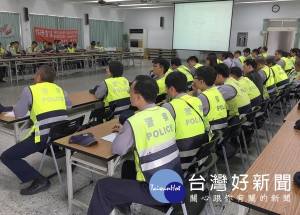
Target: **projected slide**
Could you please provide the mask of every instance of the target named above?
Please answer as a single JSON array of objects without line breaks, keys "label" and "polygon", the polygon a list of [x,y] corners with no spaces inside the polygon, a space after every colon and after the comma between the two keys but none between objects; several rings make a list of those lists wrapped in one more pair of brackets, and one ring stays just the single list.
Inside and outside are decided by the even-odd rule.
[{"label": "projected slide", "polygon": [[203,50],[220,51],[227,51],[229,47],[230,34],[232,13],[233,1],[216,1],[212,2],[185,3],[175,4],[173,43],[173,49]]}]

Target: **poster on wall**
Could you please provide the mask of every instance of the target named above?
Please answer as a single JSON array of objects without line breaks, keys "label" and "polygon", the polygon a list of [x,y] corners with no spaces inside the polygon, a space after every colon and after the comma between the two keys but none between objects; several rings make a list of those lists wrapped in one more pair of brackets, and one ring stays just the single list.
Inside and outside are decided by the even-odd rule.
[{"label": "poster on wall", "polygon": [[13,37],[14,35],[13,25],[9,24],[0,24],[0,38]]},{"label": "poster on wall", "polygon": [[56,40],[60,40],[64,43],[73,42],[78,42],[78,30],[63,30],[51,29],[36,27],[34,27],[34,40],[38,42],[44,42],[42,41],[53,42],[56,38]]},{"label": "poster on wall", "polygon": [[239,32],[237,36],[237,46],[243,46],[243,47],[247,46],[248,33],[246,32]]}]

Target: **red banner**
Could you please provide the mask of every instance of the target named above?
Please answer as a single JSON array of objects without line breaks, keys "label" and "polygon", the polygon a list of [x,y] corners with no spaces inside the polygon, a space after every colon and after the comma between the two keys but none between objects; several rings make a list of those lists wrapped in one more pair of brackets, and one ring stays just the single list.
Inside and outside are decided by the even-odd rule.
[{"label": "red banner", "polygon": [[34,27],[34,35],[35,41],[40,42],[46,41],[48,42],[52,42],[52,44],[55,39],[57,40],[61,40],[63,43],[74,42],[78,42],[78,30],[61,30],[42,28],[38,27]]}]

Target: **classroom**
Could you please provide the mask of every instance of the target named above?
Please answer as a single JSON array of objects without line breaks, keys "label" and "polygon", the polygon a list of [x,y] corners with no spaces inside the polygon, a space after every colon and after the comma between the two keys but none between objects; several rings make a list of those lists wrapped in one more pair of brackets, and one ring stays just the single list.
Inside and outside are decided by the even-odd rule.
[{"label": "classroom", "polygon": [[165,214],[204,215],[244,215],[279,214],[292,215],[299,214],[300,187],[299,148],[300,134],[300,1],[295,0],[59,0],[0,0],[0,215],[34,214],[39,215],[80,214],[97,215],[160,215]]}]

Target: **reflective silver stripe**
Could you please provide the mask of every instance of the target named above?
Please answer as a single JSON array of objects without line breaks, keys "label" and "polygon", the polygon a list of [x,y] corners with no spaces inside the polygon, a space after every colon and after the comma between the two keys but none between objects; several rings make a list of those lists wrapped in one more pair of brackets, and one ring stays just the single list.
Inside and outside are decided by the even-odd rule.
[{"label": "reflective silver stripe", "polygon": [[[201,160],[196,162],[197,163],[197,167],[198,167],[204,163],[205,163],[205,161],[209,158],[207,157],[206,157],[202,159]],[[190,165],[190,163],[182,163],[181,165],[182,169],[188,169],[188,168]]]},{"label": "reflective silver stripe", "polygon": [[35,136],[40,136],[49,134],[50,130],[50,128],[46,128],[46,129],[41,130],[37,132],[35,132]]},{"label": "reflective silver stripe", "polygon": [[268,93],[271,93],[275,91],[275,88],[274,88],[270,90],[265,91]]},{"label": "reflective silver stripe", "polygon": [[244,126],[250,126],[254,124],[255,123],[247,121],[242,124]]},{"label": "reflective silver stripe", "polygon": [[220,123],[222,124],[211,125],[211,130],[213,130],[222,129],[228,126],[228,123]]},{"label": "reflective silver stripe", "polygon": [[282,85],[279,87],[277,87],[278,91],[280,89],[284,89],[282,88],[287,87],[285,86],[289,84],[288,83],[283,85]]},{"label": "reflective silver stripe", "polygon": [[115,112],[117,112],[129,109],[130,105],[126,105],[124,106],[116,107],[115,110]]},{"label": "reflective silver stripe", "polygon": [[68,120],[68,116],[64,115],[65,116],[60,116],[48,118],[43,120],[38,121],[37,124],[38,126],[42,126],[43,125],[52,123],[60,121]]},{"label": "reflective silver stripe", "polygon": [[145,163],[141,165],[141,167],[142,171],[146,171],[157,168],[158,167],[159,167],[171,162],[173,160],[177,158],[179,154],[179,151],[177,150],[172,153],[164,157],[151,162]]},{"label": "reflective silver stripe", "polygon": [[240,118],[245,117],[247,115],[245,114],[240,114]]},{"label": "reflective silver stripe", "polygon": [[161,151],[171,146],[176,142],[175,138],[173,138],[169,140],[154,146],[143,150],[138,151],[139,158],[140,157],[141,157],[151,154]]},{"label": "reflective silver stripe", "polygon": [[179,153],[180,157],[192,157],[196,154],[199,149],[200,148],[196,148],[196,149],[184,151],[180,151]]}]

